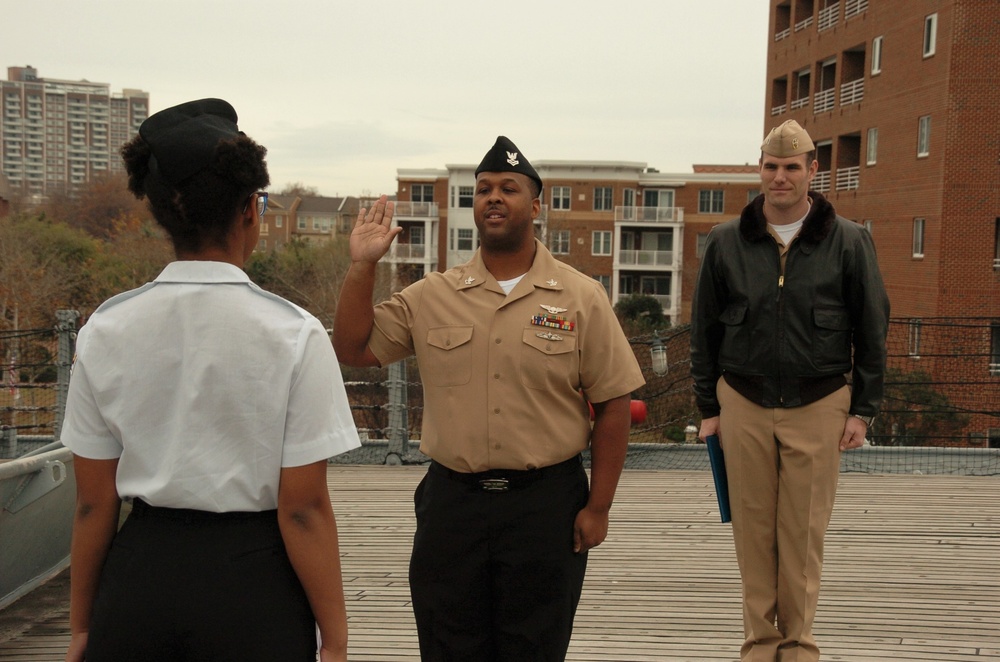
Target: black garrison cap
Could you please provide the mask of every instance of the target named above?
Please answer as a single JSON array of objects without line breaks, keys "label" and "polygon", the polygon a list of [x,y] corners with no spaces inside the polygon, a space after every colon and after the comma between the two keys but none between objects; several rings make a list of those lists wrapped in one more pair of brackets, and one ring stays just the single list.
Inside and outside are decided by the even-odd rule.
[{"label": "black garrison cap", "polygon": [[482,172],[514,172],[522,174],[534,180],[540,189],[544,186],[538,174],[525,157],[521,154],[516,146],[505,136],[498,136],[495,144],[484,157],[475,172],[476,177]]},{"label": "black garrison cap", "polygon": [[139,128],[139,134],[153,152],[149,164],[150,172],[171,185],[176,185],[209,165],[213,158],[215,149],[220,141],[242,134],[237,127],[237,113],[229,103],[220,99],[209,98],[184,103],[158,112],[147,118]]}]

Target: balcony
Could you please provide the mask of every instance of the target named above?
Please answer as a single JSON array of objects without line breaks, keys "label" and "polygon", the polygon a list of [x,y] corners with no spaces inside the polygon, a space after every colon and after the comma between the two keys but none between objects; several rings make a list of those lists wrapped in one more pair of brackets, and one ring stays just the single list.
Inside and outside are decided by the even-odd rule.
[{"label": "balcony", "polygon": [[868,0],[846,0],[845,5],[845,20],[862,13],[868,9]]},{"label": "balcony", "polygon": [[837,24],[839,17],[839,2],[835,2],[821,10],[818,16],[817,27],[819,32],[832,28]]},{"label": "balcony", "polygon": [[810,96],[805,96],[798,99],[793,100],[790,105],[792,110],[800,109],[809,105],[810,100]]},{"label": "balcony", "polygon": [[396,259],[401,260],[407,260],[411,259],[418,260],[422,260],[428,255],[428,245],[424,243],[408,243],[410,244],[395,243],[393,246],[392,256]]},{"label": "balcony", "polygon": [[673,251],[644,250],[620,250],[618,263],[620,267],[640,266],[644,267],[649,266],[659,266],[670,267],[674,265]]},{"label": "balcony", "polygon": [[658,207],[636,206],[615,206],[615,223],[625,222],[644,223],[682,223],[684,210],[680,207]]},{"label": "balcony", "polygon": [[772,107],[771,112],[772,116],[780,115],[785,113],[787,108],[786,104],[782,104],[777,106]]},{"label": "balcony", "polygon": [[794,31],[796,32],[800,31],[809,27],[813,24],[813,18],[814,17],[810,16],[803,20],[796,23],[794,27]]},{"label": "balcony", "polygon": [[395,217],[420,218],[438,218],[439,215],[437,203],[431,202],[421,202],[401,201],[395,203]]},{"label": "balcony", "polygon": [[827,111],[833,110],[835,106],[835,88],[831,88],[816,93],[814,103],[814,114],[816,114]]},{"label": "balcony", "polygon": [[821,171],[816,173],[811,186],[811,189],[817,192],[824,193],[828,192],[830,189],[830,183],[831,175],[830,171]]},{"label": "balcony", "polygon": [[[859,175],[860,169],[858,165],[852,167],[838,168],[836,172],[836,190],[854,190],[858,188],[859,180]],[[829,183],[826,187],[829,188]]]},{"label": "balcony", "polygon": [[775,34],[775,41],[780,41],[790,36],[791,32],[790,28],[786,28],[786,29],[779,31]]},{"label": "balcony", "polygon": [[855,103],[860,103],[864,96],[864,79],[860,78],[853,81],[841,84],[841,106],[849,105]]}]

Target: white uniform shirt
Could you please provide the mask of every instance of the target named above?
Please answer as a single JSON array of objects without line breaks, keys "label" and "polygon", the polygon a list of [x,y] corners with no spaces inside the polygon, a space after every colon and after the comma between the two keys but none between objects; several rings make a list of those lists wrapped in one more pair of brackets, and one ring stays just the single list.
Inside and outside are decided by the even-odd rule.
[{"label": "white uniform shirt", "polygon": [[169,264],[153,283],[117,296],[102,304],[80,331],[61,441],[77,455],[94,459],[118,459],[117,488],[121,497],[139,497],[155,506],[223,512],[276,509],[280,469],[312,463],[360,446],[335,354],[323,325],[305,310],[254,285],[240,268],[222,262],[182,261]]}]

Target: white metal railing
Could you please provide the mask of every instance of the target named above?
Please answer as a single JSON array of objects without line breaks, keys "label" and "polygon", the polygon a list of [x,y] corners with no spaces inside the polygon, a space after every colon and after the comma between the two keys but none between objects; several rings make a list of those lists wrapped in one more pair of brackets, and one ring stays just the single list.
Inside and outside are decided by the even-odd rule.
[{"label": "white metal railing", "polygon": [[868,6],[868,0],[846,0],[845,5],[845,19],[850,18],[867,10]]},{"label": "white metal railing", "polygon": [[816,93],[814,101],[814,114],[816,114],[834,109],[835,105],[835,88],[831,88]]},{"label": "white metal railing", "polygon": [[993,265],[994,269],[1000,269],[1000,257],[994,259]]},{"label": "white metal railing", "polygon": [[427,253],[427,244],[423,243],[394,243],[394,250],[393,254],[396,259],[422,259],[426,257]]},{"label": "white metal railing", "polygon": [[830,191],[830,171],[822,171],[816,173],[811,186],[812,190],[823,193]]},{"label": "white metal railing", "polygon": [[786,29],[779,31],[775,34],[775,41],[780,41],[784,39],[789,37],[791,33],[791,28],[786,28]]},{"label": "white metal railing", "polygon": [[791,101],[791,109],[795,110],[809,105],[810,98],[809,96],[805,96]]},{"label": "white metal railing", "polygon": [[615,222],[662,223],[679,223],[683,221],[683,207],[620,206],[615,206]]},{"label": "white metal railing", "polygon": [[624,266],[673,266],[673,251],[643,250],[619,250],[619,265]]},{"label": "white metal railing", "polygon": [[860,78],[849,82],[841,84],[841,105],[843,106],[861,102],[864,96],[864,79]]},{"label": "white metal railing", "polygon": [[797,32],[807,28],[813,24],[813,16],[809,16],[809,17],[800,21],[796,23],[793,30]]},{"label": "white metal railing", "polygon": [[835,2],[820,11],[818,17],[817,24],[817,28],[819,32],[832,28],[838,22],[839,14],[839,2]]},{"label": "white metal railing", "polygon": [[396,217],[438,218],[438,207],[437,203],[427,202],[400,201],[395,203],[395,209],[394,213]]},{"label": "white metal railing", "polygon": [[783,104],[776,106],[772,107],[771,112],[771,116],[782,114],[786,112],[787,108],[787,104]]},{"label": "white metal railing", "polygon": [[858,165],[850,167],[838,168],[836,172],[836,190],[853,190],[858,188],[860,169]]}]

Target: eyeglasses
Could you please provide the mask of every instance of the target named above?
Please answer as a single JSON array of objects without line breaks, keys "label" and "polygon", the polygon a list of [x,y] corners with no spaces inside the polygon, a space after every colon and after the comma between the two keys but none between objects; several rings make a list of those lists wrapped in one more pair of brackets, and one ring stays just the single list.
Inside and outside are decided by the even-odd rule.
[{"label": "eyeglasses", "polygon": [[257,215],[262,217],[267,209],[268,197],[268,192],[259,191],[252,194],[248,199],[241,213],[246,213],[251,201],[256,195],[256,207]]}]

